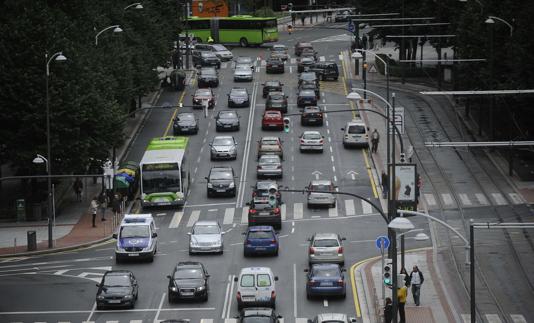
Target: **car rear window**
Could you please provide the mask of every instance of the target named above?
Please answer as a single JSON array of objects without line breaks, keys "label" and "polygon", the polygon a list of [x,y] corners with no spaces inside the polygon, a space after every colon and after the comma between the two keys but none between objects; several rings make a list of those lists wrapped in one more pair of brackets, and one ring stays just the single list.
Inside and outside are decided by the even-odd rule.
[{"label": "car rear window", "polygon": [[312,191],[331,191],[331,187],[328,185],[318,184],[316,185],[312,185],[311,188]]},{"label": "car rear window", "polygon": [[272,237],[272,232],[270,231],[250,231],[248,235],[249,238],[252,239],[271,239]]},{"label": "car rear window", "polygon": [[334,267],[329,267],[331,268],[313,268],[312,272],[313,276],[326,277],[338,277],[339,275],[339,271],[338,269]]},{"label": "car rear window", "polygon": [[223,145],[227,146],[235,144],[234,143],[234,141],[230,138],[215,138],[213,141],[213,145]]},{"label": "car rear window", "polygon": [[348,133],[351,134],[365,134],[365,127],[360,125],[352,125],[348,127]]},{"label": "car rear window", "polygon": [[267,139],[263,139],[261,143],[263,144],[261,145],[278,145],[278,141],[276,140]]},{"label": "car rear window", "polygon": [[318,240],[314,240],[313,246],[316,247],[338,247],[339,245],[338,241],[335,239],[316,239]]},{"label": "car rear window", "polygon": [[241,280],[240,285],[242,287],[254,287],[254,275],[250,274],[246,274],[241,276]]},{"label": "car rear window", "polygon": [[257,277],[257,283],[258,287],[266,287],[271,286],[271,280],[269,275],[267,274],[258,274]]}]

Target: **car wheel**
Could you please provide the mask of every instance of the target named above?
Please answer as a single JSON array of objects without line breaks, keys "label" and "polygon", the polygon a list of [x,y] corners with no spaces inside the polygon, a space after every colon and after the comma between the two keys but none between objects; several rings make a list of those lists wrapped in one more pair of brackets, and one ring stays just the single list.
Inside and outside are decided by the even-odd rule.
[{"label": "car wheel", "polygon": [[308,300],[312,299],[312,295],[308,292],[306,293],[306,297]]},{"label": "car wheel", "polygon": [[245,250],[243,252],[243,256],[245,257],[249,257],[249,253]]},{"label": "car wheel", "polygon": [[271,306],[271,307],[274,311],[276,308],[276,302],[274,301],[272,301]]},{"label": "car wheel", "polygon": [[304,153],[304,150],[301,148],[299,149],[300,153]]},{"label": "car wheel", "polygon": [[207,197],[210,198],[212,197],[212,195],[208,189],[207,193]]},{"label": "car wheel", "polygon": [[346,293],[344,292],[341,296],[342,299],[345,299],[346,297]]},{"label": "car wheel", "polygon": [[122,260],[118,257],[116,255],[115,260],[116,264],[118,264],[122,263]]},{"label": "car wheel", "polygon": [[239,41],[241,47],[248,47],[248,41],[247,39],[243,37],[243,38],[240,39],[240,43]]},{"label": "car wheel", "polygon": [[208,294],[207,291],[205,295],[202,299],[202,301],[207,302],[208,300]]},{"label": "car wheel", "polygon": [[238,302],[237,307],[239,312],[240,311],[243,309],[243,304],[242,304]]},{"label": "car wheel", "polygon": [[154,260],[154,255],[152,255],[148,260],[149,263],[152,263]]}]

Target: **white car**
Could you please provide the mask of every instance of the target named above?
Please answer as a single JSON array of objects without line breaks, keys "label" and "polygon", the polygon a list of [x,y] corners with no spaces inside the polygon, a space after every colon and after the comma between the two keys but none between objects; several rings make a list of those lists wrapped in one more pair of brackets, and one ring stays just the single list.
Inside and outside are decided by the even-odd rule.
[{"label": "white car", "polygon": [[253,81],[253,70],[251,69],[246,65],[237,65],[234,71],[234,81]]},{"label": "white car", "polygon": [[300,136],[299,145],[300,152],[311,151],[316,151],[322,153],[323,151],[324,138],[319,131],[306,131]]},{"label": "white car", "polygon": [[224,233],[221,228],[218,222],[214,221],[198,221],[192,226],[192,231],[188,234],[190,237],[189,250],[189,254],[202,253],[223,253],[223,237]]}]

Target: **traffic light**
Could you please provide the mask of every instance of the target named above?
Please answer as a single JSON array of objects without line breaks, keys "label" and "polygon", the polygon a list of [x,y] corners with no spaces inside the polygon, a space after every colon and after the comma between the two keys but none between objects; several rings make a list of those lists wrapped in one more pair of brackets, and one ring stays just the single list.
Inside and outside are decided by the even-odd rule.
[{"label": "traffic light", "polygon": [[284,117],[283,120],[284,128],[284,132],[289,133],[290,129],[290,118],[286,117]]},{"label": "traffic light", "polygon": [[389,265],[386,265],[384,268],[383,279],[383,283],[387,286],[391,286],[392,284],[392,282],[391,269]]},{"label": "traffic light", "polygon": [[277,203],[277,198],[276,193],[277,195],[277,189],[275,185],[271,185],[268,190],[269,196],[269,203],[271,207],[276,207]]},{"label": "traffic light", "polygon": [[288,8],[290,12],[293,10],[293,3],[288,3]]}]

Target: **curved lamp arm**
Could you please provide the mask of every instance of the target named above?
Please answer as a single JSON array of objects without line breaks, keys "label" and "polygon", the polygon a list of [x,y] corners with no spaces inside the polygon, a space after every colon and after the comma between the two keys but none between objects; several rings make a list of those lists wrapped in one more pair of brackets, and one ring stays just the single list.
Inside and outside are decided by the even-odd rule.
[{"label": "curved lamp arm", "polygon": [[513,26],[505,20],[501,18],[494,16],[488,16],[488,19],[487,18],[486,23],[491,23],[493,22],[488,22],[488,20],[493,20],[497,20],[503,23],[509,27],[510,31],[510,37],[514,36],[513,35]]},{"label": "curved lamp arm", "polygon": [[98,32],[95,37],[95,46],[99,45],[98,44],[98,37],[104,32],[110,29],[114,28],[118,28],[117,32],[121,32],[122,30],[121,28],[120,30],[120,25],[111,25],[113,26],[109,26]]}]

